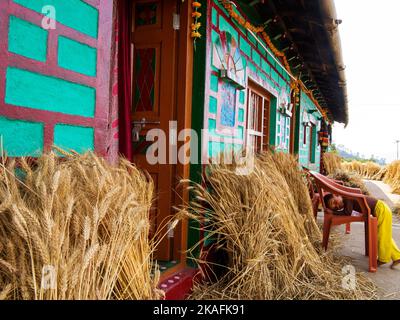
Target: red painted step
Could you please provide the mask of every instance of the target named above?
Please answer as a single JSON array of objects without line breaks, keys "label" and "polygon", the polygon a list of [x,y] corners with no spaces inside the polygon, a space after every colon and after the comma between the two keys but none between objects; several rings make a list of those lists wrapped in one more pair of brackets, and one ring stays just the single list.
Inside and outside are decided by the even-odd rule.
[{"label": "red painted step", "polygon": [[165,297],[166,300],[183,300],[190,294],[193,287],[193,281],[195,277],[199,275],[199,270],[192,268],[185,268],[173,274],[159,283],[158,287],[165,292],[166,296]]}]

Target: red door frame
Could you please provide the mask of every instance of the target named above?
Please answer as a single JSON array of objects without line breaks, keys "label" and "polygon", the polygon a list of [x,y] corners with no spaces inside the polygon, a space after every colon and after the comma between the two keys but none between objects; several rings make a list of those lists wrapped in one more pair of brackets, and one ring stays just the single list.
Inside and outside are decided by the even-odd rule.
[{"label": "red door frame", "polygon": [[[176,53],[178,62],[176,67],[175,105],[173,119],[177,121],[177,131],[191,127],[192,107],[193,60],[193,41],[190,36],[192,20],[191,15],[192,11],[192,7],[189,1],[182,2],[179,0],[180,4],[180,19],[181,23],[177,40],[178,43]],[[179,257],[180,263],[173,267],[162,273],[159,285],[166,293],[166,299],[182,299],[191,290],[193,278],[196,274],[195,270],[187,267],[187,257],[186,253],[187,245],[188,221],[185,219],[178,224],[175,230],[174,249],[174,255]],[[186,180],[190,178],[190,164],[181,164],[178,162],[174,169],[174,174],[172,186],[175,190],[172,201],[171,206],[178,206],[189,203],[189,193],[185,185],[177,187],[181,179]],[[177,150],[183,145],[183,142],[178,142]],[[177,1],[175,0],[162,0],[165,1]]]}]

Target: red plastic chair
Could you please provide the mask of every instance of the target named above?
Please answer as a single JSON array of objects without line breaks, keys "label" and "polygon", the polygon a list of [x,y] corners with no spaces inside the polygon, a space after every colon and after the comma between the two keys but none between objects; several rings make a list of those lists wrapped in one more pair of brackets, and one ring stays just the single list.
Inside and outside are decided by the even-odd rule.
[{"label": "red plastic chair", "polygon": [[[362,193],[361,189],[348,187],[345,186],[343,181],[333,179],[326,177],[328,179],[332,182],[335,186],[344,191],[354,192],[358,194],[362,194]],[[347,223],[345,229],[346,234],[350,234],[351,232],[351,224],[349,223]]]},{"label": "red plastic chair", "polygon": [[311,199],[313,212],[315,219],[317,219],[319,205],[320,203],[320,196],[318,192],[315,192],[314,186],[311,180],[310,174],[308,170],[304,170],[305,175],[307,182],[309,193]]},{"label": "red plastic chair", "polygon": [[[310,171],[307,167],[303,167],[307,180],[308,188],[309,188],[309,192],[312,203],[313,213],[316,220],[317,218],[319,206],[319,205],[321,201],[319,193],[315,191],[311,178]],[[333,179],[326,177],[326,178],[330,180],[334,183],[340,185],[339,188],[341,186],[345,187],[343,181]],[[346,226],[345,230],[346,234],[350,234],[351,232],[351,228],[350,223],[347,223]],[[355,191],[353,192],[358,192],[362,193],[361,190],[357,189],[349,188]]]},{"label": "red plastic chair", "polygon": [[[324,212],[323,240],[322,244],[325,250],[327,250],[330,232],[332,226],[345,224],[355,222],[363,222],[365,229],[365,255],[369,257],[369,272],[377,272],[377,221],[376,217],[373,217],[365,196],[362,194],[361,190],[340,185],[334,182],[330,179],[316,172],[310,171],[310,174],[314,179],[317,186]],[[341,196],[345,199],[349,199],[357,202],[361,209],[361,216],[343,216],[335,215],[333,211],[327,208],[323,198],[326,193],[330,193]]]}]

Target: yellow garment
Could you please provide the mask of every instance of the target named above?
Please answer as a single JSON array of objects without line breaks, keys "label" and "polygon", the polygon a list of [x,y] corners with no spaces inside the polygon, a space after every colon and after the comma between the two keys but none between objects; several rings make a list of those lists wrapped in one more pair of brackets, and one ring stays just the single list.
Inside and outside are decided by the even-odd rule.
[{"label": "yellow garment", "polygon": [[383,201],[379,200],[376,205],[375,212],[378,222],[378,258],[380,262],[384,263],[388,263],[391,261],[395,261],[400,259],[400,251],[398,247],[392,237],[392,214],[391,210]]}]

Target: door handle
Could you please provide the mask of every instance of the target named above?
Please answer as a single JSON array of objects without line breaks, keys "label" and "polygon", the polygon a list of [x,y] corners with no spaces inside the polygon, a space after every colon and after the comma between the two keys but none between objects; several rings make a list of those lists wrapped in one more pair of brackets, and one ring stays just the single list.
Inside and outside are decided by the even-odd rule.
[{"label": "door handle", "polygon": [[132,136],[133,142],[138,142],[140,139],[140,133],[143,128],[145,128],[146,124],[150,124],[159,125],[160,123],[160,121],[149,121],[144,118],[142,120],[138,121],[134,121],[132,122],[133,126],[132,131]]},{"label": "door handle", "polygon": [[138,121],[133,121],[134,126],[136,125],[140,125],[144,128],[146,125],[147,124],[152,124],[159,125],[160,123],[160,121],[158,121],[146,120],[144,117],[142,120]]}]

